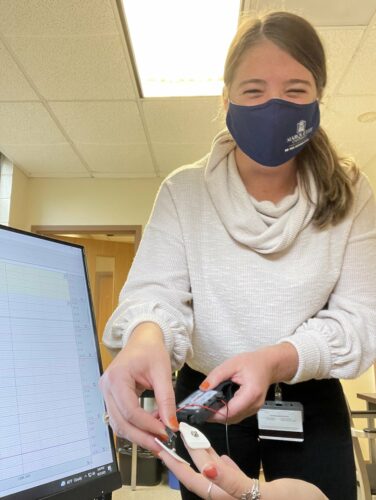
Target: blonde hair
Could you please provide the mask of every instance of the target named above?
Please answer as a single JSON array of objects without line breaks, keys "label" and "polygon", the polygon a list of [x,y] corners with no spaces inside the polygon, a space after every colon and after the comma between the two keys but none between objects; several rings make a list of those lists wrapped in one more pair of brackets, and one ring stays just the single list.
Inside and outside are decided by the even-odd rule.
[{"label": "blonde hair", "polygon": [[[319,98],[322,97],[327,80],[325,52],[319,37],[312,25],[300,16],[286,12],[273,12],[262,17],[243,20],[229,48],[225,64],[224,74],[225,94],[229,91],[235,75],[236,70],[245,52],[266,38],[288,53],[296,60],[310,71],[315,81]],[[318,192],[318,198],[313,218],[314,224],[320,228],[340,222],[350,210],[353,202],[353,187],[359,176],[359,171],[354,162],[348,158],[340,158],[324,130],[320,126],[305,147],[296,157],[299,173],[308,196],[310,195],[308,171],[312,173]]]}]

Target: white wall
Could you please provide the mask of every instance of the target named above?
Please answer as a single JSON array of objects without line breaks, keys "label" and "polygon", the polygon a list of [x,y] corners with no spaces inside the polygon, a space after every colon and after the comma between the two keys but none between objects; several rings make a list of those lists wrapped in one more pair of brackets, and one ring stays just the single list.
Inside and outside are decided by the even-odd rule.
[{"label": "white wall", "polygon": [[52,179],[30,178],[27,183],[26,210],[23,222],[23,227],[28,229],[33,225],[145,225],[149,217],[161,179]]},{"label": "white wall", "polygon": [[0,153],[0,224],[9,225],[9,218],[11,201],[12,185],[13,171],[13,167],[10,161],[2,155]]},{"label": "white wall", "polygon": [[24,224],[27,213],[27,204],[28,188],[29,180],[18,168],[14,167],[13,172],[12,187],[10,208],[9,219],[9,226],[15,227],[23,229],[27,229]]}]

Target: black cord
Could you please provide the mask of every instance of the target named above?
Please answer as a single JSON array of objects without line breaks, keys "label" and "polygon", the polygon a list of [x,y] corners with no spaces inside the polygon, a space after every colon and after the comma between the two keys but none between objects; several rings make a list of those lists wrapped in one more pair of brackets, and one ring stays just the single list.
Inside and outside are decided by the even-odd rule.
[{"label": "black cord", "polygon": [[225,403],[226,409],[226,413],[225,430],[225,434],[226,444],[227,454],[230,458],[230,446],[229,441],[228,422],[228,405],[226,401]]}]

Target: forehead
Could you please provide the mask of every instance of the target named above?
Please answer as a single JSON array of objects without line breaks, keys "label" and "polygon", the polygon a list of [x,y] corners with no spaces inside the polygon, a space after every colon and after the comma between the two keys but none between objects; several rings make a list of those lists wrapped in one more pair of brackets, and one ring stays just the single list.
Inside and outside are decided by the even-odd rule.
[{"label": "forehead", "polygon": [[314,84],[314,79],[312,73],[304,66],[295,59],[287,52],[282,49],[269,40],[262,40],[256,45],[246,50],[243,54],[236,69],[234,76],[233,84],[238,84],[242,81],[250,78],[263,80],[276,79],[283,81],[294,79],[298,79],[307,80]]}]

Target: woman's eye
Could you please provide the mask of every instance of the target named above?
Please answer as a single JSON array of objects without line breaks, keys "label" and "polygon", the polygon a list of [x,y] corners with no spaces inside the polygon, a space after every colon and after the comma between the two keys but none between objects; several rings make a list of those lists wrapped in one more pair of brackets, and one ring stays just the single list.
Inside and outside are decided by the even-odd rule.
[{"label": "woman's eye", "polygon": [[307,92],[303,89],[289,89],[288,88],[287,93],[304,93]]},{"label": "woman's eye", "polygon": [[260,94],[262,91],[259,89],[248,89],[243,92],[246,94]]}]

